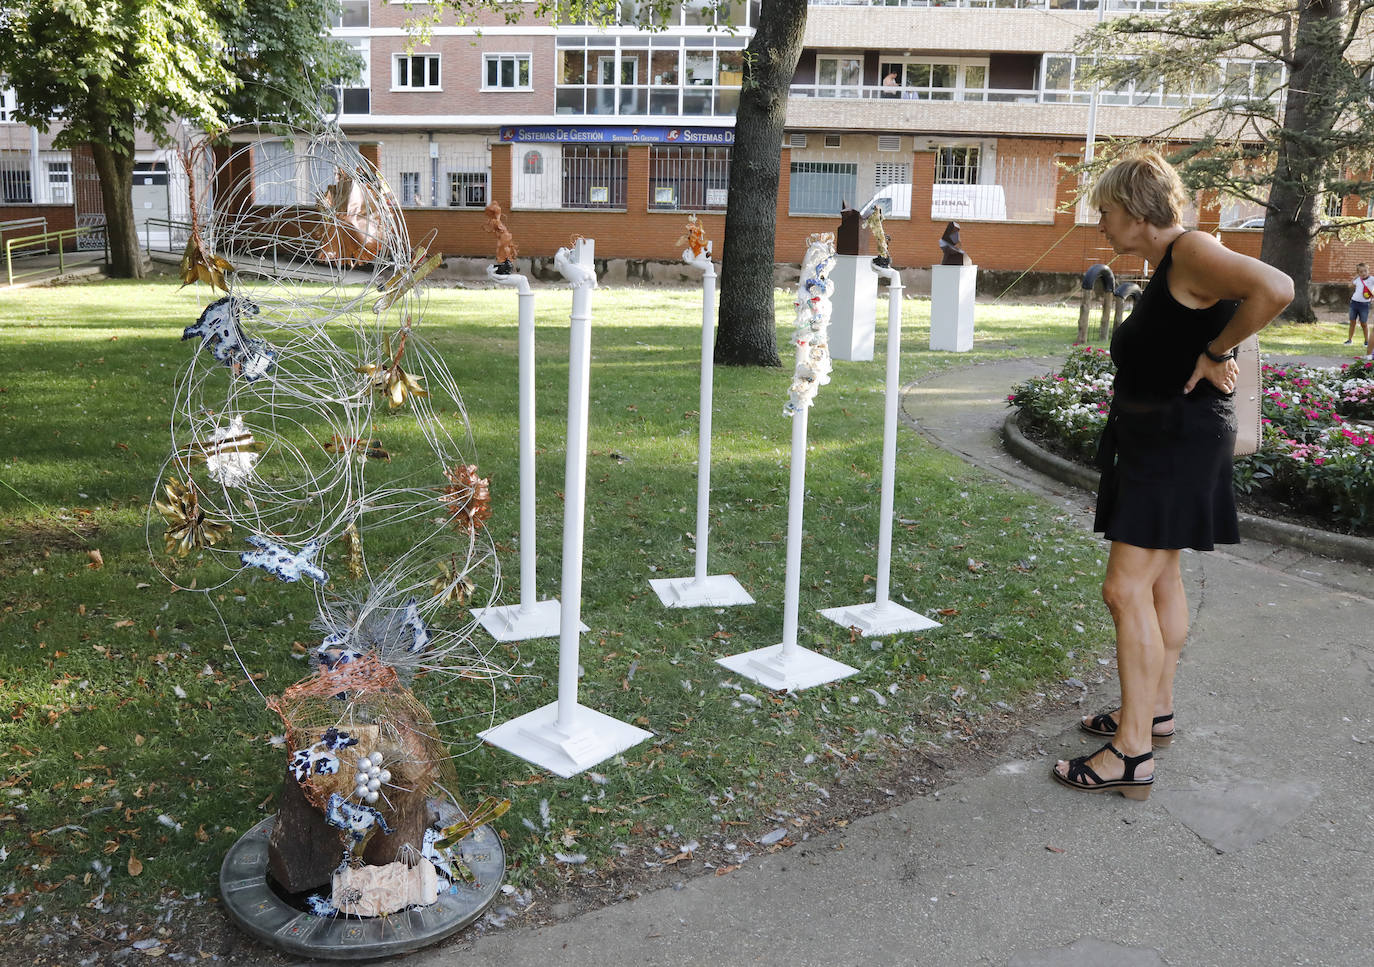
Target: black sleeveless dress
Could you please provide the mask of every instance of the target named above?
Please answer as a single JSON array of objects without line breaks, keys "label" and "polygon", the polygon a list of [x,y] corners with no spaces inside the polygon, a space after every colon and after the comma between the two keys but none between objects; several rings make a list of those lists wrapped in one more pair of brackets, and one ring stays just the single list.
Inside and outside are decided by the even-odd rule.
[{"label": "black sleeveless dress", "polygon": [[1101,474],[1094,528],[1110,540],[1144,548],[1213,550],[1215,544],[1239,543],[1232,476],[1233,451],[1236,428],[1233,400],[1204,378],[1187,396],[1182,391],[1204,347],[1220,333],[1240,303],[1225,299],[1201,310],[1185,307],[1170,294],[1167,279],[1172,260],[1172,242],[1133,310],[1113,335],[1110,351],[1117,370],[1112,404],[1096,457]]}]

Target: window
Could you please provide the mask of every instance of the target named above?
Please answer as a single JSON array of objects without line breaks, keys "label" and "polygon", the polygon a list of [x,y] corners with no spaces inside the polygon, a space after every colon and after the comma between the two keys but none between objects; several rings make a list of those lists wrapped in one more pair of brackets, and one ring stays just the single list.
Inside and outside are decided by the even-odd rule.
[{"label": "window", "polygon": [[54,204],[68,204],[72,202],[72,178],[70,162],[64,161],[51,161],[46,164],[47,171],[49,194],[49,201]]},{"label": "window", "polygon": [[529,150],[525,154],[522,160],[522,169],[524,174],[531,175],[540,175],[544,173],[544,159],[542,154],[536,150]]},{"label": "window", "polygon": [[340,0],[340,10],[333,18],[333,27],[366,27],[370,26],[369,13],[370,0]]},{"label": "window", "polygon": [[425,54],[413,55],[395,54],[393,62],[393,89],[418,90],[440,90],[440,56],[436,54]]},{"label": "window", "polygon": [[817,97],[857,97],[861,95],[863,58],[859,55],[817,57]]},{"label": "window", "polygon": [[15,120],[14,113],[17,107],[17,100],[16,93],[13,89],[5,88],[0,88],[0,122],[9,122]]},{"label": "window", "polygon": [[421,192],[420,172],[404,171],[400,173],[400,199],[402,206],[415,206],[424,204]]},{"label": "window", "polygon": [[881,96],[934,100],[985,100],[988,59],[947,57],[938,60],[927,58],[895,58],[880,62]]},{"label": "window", "polygon": [[344,78],[335,78],[334,83],[334,95],[335,101],[333,108],[336,112],[348,115],[366,115],[370,113],[370,88],[371,84],[370,71],[370,40],[366,38],[342,38],[341,42],[351,47],[361,59],[362,65],[360,76],[356,79],[348,80],[346,85]]},{"label": "window", "polygon": [[163,186],[168,184],[168,174],[166,162],[135,162],[132,178],[132,184],[139,186]]},{"label": "window", "polygon": [[[475,172],[449,172],[448,177],[448,203],[450,207],[471,208],[484,208],[487,203],[487,176],[485,170]],[[542,158],[541,157],[538,173],[542,173]]]},{"label": "window", "polygon": [[489,54],[484,57],[484,74],[483,89],[524,90],[531,90],[530,67],[531,57],[527,54]]},{"label": "window", "polygon": [[627,155],[625,145],[594,146],[564,145],[562,153],[562,188],[563,208],[599,208],[625,210]]},{"label": "window", "polygon": [[28,151],[0,151],[0,201],[7,203],[28,203],[33,201],[30,171],[28,165]]},{"label": "window", "polygon": [[935,184],[954,184],[973,185],[979,183],[980,148],[976,146],[945,146],[939,148],[937,153],[935,179]]},{"label": "window", "polygon": [[650,148],[649,171],[650,196],[649,205],[651,210],[721,211],[725,208],[728,195],[730,147],[692,147],[673,145],[655,145]]},{"label": "window", "polygon": [[791,162],[789,174],[789,213],[838,216],[845,202],[857,198],[857,163],[809,162]]}]

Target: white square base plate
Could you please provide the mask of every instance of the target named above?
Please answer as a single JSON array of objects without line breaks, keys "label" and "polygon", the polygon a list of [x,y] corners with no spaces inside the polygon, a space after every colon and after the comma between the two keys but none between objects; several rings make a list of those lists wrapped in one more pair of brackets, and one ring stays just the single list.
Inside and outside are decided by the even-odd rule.
[{"label": "white square base plate", "polygon": [[[561,629],[561,606],[558,599],[550,599],[527,606],[517,605],[472,609],[473,614],[484,628],[499,642],[520,641],[559,636]],[[584,633],[591,629],[579,621],[579,630]]]},{"label": "white square base plate", "polygon": [[564,778],[568,778],[651,737],[651,733],[580,705],[575,705],[569,726],[565,729],[558,725],[559,702],[554,702],[480,733],[485,741]]},{"label": "white square base plate", "polygon": [[707,576],[699,579],[694,577],[651,579],[649,583],[664,605],[671,608],[722,607],[754,604],[754,600],[732,574]]},{"label": "white square base plate", "polygon": [[825,609],[818,611],[821,615],[845,628],[856,628],[864,636],[877,637],[900,633],[942,627],[939,623],[891,601],[875,603]]},{"label": "white square base plate", "polygon": [[717,663],[768,688],[779,690],[795,691],[841,679],[857,673],[858,669],[798,646],[786,650],[782,643],[738,655],[717,659]]}]

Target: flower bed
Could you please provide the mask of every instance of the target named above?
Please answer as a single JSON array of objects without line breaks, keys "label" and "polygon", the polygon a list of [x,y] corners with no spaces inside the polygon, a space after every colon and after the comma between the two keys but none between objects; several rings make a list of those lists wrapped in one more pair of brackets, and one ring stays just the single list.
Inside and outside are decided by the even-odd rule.
[{"label": "flower bed", "polygon": [[[1268,502],[1276,502],[1313,515],[1332,529],[1374,534],[1374,362],[1362,361],[1335,368],[1263,365],[1262,442],[1258,453],[1235,462],[1234,476],[1237,492]],[[1030,379],[1013,387],[1008,403],[1019,408],[1026,427],[1057,444],[1056,450],[1090,465],[1111,403],[1114,369],[1108,351],[1084,346],[1073,349],[1060,372]]]}]

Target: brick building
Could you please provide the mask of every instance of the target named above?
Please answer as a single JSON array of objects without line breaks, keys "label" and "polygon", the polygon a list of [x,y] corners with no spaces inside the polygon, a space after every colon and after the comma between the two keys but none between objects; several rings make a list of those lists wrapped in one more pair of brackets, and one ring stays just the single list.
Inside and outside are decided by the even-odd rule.
[{"label": "brick building", "polygon": [[[337,122],[350,140],[371,145],[416,237],[437,229],[438,247],[448,255],[490,256],[481,210],[491,200],[500,201],[523,255],[547,256],[575,234],[596,237],[598,256],[675,260],[686,212],[698,212],[721,251],[734,116],[758,3],[739,0],[714,9],[690,0],[660,30],[646,30],[648,13],[636,0],[620,0],[617,25],[550,25],[527,16],[514,24],[489,11],[462,25],[446,16],[420,44],[406,23],[413,13],[387,0],[345,0],[333,32],[358,50],[367,68],[356,86],[336,89]],[[1263,92],[1281,77],[1273,64],[1243,60],[1225,62],[1187,94],[1131,88],[1094,93],[1077,79],[1074,39],[1098,19],[1097,0],[818,0],[809,9],[803,52],[788,99],[777,216],[776,261],[796,261],[809,233],[834,228],[842,201],[858,206],[875,197],[888,208],[894,263],[914,267],[938,261],[937,239],[946,220],[959,220],[965,246],[984,268],[1076,273],[1107,257],[1091,213],[1073,205],[1077,185],[1063,166],[1081,160],[1092,113],[1097,137],[1146,134],[1161,129],[1189,99],[1210,98],[1226,84]],[[1187,221],[1221,233],[1229,248],[1258,255],[1260,208],[1229,199],[1202,199]],[[1374,261],[1374,245],[1322,246],[1313,265],[1314,282],[1345,280],[1358,260]],[[279,187],[255,200],[263,205],[308,202],[315,186],[302,183],[294,194]],[[1163,7],[1171,0],[1106,0],[1106,14]],[[264,141],[254,153],[272,164],[294,149],[287,141]],[[1333,200],[1334,209],[1357,214],[1354,198]]]}]

